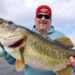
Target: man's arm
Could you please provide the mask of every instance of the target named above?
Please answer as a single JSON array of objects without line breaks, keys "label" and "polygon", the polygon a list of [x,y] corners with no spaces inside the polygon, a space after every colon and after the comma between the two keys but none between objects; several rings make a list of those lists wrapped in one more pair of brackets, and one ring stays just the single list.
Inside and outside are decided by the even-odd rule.
[{"label": "man's arm", "polygon": [[6,61],[10,64],[14,65],[15,64],[15,60],[17,59],[14,58],[6,52],[3,46],[1,46],[2,50],[2,53]]}]

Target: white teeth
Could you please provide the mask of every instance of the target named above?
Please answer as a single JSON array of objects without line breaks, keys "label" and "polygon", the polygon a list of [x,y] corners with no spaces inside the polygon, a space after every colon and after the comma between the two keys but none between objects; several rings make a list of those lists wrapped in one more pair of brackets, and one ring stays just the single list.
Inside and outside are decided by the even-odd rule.
[{"label": "white teeth", "polygon": [[46,21],[40,21],[40,23],[44,24],[48,24],[47,23]]}]

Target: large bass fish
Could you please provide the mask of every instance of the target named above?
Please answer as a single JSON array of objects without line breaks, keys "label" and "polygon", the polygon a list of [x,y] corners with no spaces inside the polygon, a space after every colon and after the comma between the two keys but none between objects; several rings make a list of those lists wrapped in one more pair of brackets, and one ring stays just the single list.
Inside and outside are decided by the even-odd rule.
[{"label": "large bass fish", "polygon": [[53,40],[48,40],[40,35],[41,34],[38,34],[22,26],[16,24],[10,21],[5,20],[1,19],[0,20],[0,40],[1,46],[3,46],[8,53],[16,59],[16,68],[17,70],[21,70],[24,66],[25,64],[29,65],[29,66],[39,70],[46,71],[52,71],[56,72],[57,75],[71,75],[72,73],[72,66],[70,65],[69,58],[71,56],[75,57],[75,51],[74,49],[70,49],[66,46],[65,45],[60,43],[61,42],[51,41]]}]

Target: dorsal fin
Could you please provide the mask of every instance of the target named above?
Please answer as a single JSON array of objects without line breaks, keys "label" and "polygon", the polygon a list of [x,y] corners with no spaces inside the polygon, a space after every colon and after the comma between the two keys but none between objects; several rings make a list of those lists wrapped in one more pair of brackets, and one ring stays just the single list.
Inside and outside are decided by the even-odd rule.
[{"label": "dorsal fin", "polygon": [[63,44],[69,48],[73,48],[74,46],[74,45],[70,39],[66,37],[64,38],[59,38],[54,41],[56,41]]}]

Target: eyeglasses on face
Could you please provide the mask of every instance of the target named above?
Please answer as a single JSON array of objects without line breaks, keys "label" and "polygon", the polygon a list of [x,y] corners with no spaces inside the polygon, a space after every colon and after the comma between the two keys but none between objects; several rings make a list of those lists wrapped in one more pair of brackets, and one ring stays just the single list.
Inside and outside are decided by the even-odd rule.
[{"label": "eyeglasses on face", "polygon": [[52,17],[49,15],[45,15],[39,14],[37,15],[36,16],[36,17],[41,19],[44,15],[45,20],[46,19],[50,19]]}]

